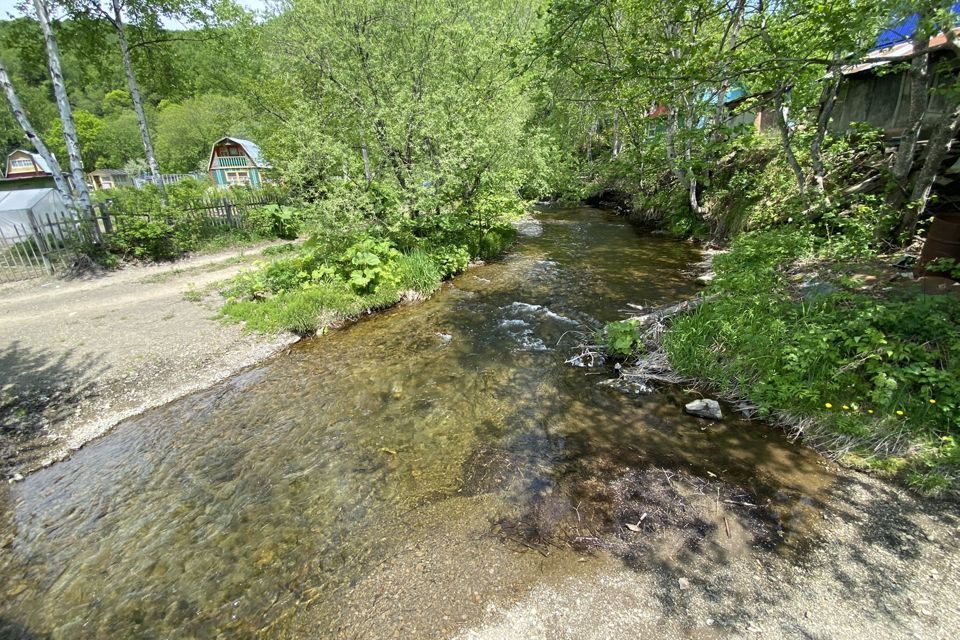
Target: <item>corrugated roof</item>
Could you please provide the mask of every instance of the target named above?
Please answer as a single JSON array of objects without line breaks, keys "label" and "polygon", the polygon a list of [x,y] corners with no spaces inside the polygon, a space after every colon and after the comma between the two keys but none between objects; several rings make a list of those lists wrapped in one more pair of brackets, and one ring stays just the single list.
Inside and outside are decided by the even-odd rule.
[{"label": "corrugated roof", "polygon": [[88,173],[88,175],[109,176],[124,176],[128,175],[126,171],[119,169],[98,169]]},{"label": "corrugated roof", "polygon": [[14,211],[31,209],[40,201],[49,194],[55,190],[51,188],[41,188],[39,189],[28,189],[0,192],[0,212],[5,211]]},{"label": "corrugated roof", "polygon": [[[913,41],[908,41],[874,50],[867,54],[858,64],[842,67],[841,72],[845,76],[853,75],[895,62],[909,59],[914,51]],[[949,45],[948,33],[941,33],[929,39],[928,48],[934,50],[945,48]],[[960,35],[960,27],[952,29],[954,36]]]}]

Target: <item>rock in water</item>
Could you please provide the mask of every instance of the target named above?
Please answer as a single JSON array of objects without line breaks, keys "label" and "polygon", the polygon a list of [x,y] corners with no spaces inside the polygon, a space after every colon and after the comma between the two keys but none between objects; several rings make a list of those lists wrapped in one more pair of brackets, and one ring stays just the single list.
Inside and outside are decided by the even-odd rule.
[{"label": "rock in water", "polygon": [[722,419],[722,414],[720,406],[716,400],[710,399],[699,399],[694,401],[690,402],[685,405],[685,409],[687,413],[700,417],[713,420],[718,420]]}]

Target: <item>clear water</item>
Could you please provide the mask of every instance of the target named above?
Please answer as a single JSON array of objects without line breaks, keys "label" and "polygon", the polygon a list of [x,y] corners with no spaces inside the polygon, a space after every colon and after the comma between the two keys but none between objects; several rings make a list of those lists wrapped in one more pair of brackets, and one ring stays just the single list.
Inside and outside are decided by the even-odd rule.
[{"label": "clear water", "polygon": [[440,637],[481,613],[488,598],[508,598],[545,574],[578,570],[572,553],[521,552],[482,532],[544,495],[558,495],[560,509],[574,510],[563,489],[574,463],[650,464],[716,474],[794,504],[831,481],[814,456],[761,425],[730,421],[704,432],[702,423],[681,413],[682,390],[634,398],[595,384],[610,374],[565,365],[579,333],[619,317],[627,303],[661,305],[695,293],[685,270],[698,256],[691,245],[637,234],[622,221],[595,209],[540,211],[524,228],[518,247],[504,260],[469,270],[425,303],[397,308],[304,343],[221,384],[128,421],[66,460],[0,492],[0,636],[65,638]]}]

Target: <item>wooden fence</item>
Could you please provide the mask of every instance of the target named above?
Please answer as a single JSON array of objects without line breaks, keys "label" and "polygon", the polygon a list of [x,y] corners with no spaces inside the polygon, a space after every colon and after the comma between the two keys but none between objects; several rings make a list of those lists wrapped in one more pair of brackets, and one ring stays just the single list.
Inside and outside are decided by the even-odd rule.
[{"label": "wooden fence", "polygon": [[93,219],[80,221],[64,212],[54,215],[29,213],[26,221],[0,224],[0,283],[20,281],[63,273],[70,269],[80,255],[96,247],[109,246],[111,236],[121,232],[136,219],[149,221],[157,217],[175,226],[179,223],[200,223],[209,230],[211,236],[228,229],[250,230],[249,212],[253,209],[278,202],[263,193],[237,200],[224,198],[206,199],[192,208],[179,210],[178,217],[169,217],[162,213],[141,213],[121,211],[109,203],[99,203],[95,206]]}]

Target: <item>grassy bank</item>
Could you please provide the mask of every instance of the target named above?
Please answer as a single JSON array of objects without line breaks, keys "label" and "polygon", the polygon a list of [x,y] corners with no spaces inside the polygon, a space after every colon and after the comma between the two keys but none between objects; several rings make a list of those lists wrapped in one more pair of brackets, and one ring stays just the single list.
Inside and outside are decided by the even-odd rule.
[{"label": "grassy bank", "polygon": [[925,295],[918,284],[866,250],[856,250],[845,237],[825,238],[812,227],[789,226],[739,235],[727,253],[715,259],[716,278],[706,288],[707,302],[674,322],[662,339],[671,364],[680,375],[701,381],[723,395],[744,399],[757,406],[759,414],[793,426],[807,442],[856,465],[902,476],[910,484],[930,494],[945,491],[960,477],[960,298]]},{"label": "grassy bank", "polygon": [[467,227],[422,235],[392,233],[371,226],[359,232],[339,231],[316,234],[292,255],[280,257],[234,279],[223,292],[227,299],[221,315],[228,320],[243,322],[247,328],[264,333],[291,331],[300,335],[308,335],[348,319],[407,300],[429,298],[440,286],[441,282],[463,271],[472,259],[490,259],[500,255],[516,236],[515,229],[503,220],[481,232]]}]

